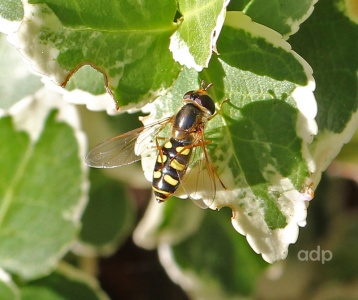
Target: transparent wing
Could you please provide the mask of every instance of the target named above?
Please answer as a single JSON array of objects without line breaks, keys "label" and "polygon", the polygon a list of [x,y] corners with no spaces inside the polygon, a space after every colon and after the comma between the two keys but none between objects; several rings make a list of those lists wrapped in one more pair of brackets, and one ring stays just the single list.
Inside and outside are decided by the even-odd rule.
[{"label": "transparent wing", "polygon": [[217,179],[220,180],[217,175],[215,168],[211,161],[210,156],[206,148],[203,133],[199,132],[197,138],[197,140],[194,145],[192,157],[189,167],[186,173],[181,180],[182,187],[187,194],[190,199],[196,204],[202,208],[206,208],[210,206],[213,202],[215,198],[216,194],[217,183]]},{"label": "transparent wing", "polygon": [[[141,155],[148,147],[156,136],[172,119],[172,117],[168,117],[157,122],[133,130],[118,136],[109,139],[95,146],[87,155],[85,161],[88,166],[98,168],[113,168],[118,167],[132,163],[141,159]],[[141,149],[139,153],[135,153],[134,149],[137,145],[139,149]]]}]

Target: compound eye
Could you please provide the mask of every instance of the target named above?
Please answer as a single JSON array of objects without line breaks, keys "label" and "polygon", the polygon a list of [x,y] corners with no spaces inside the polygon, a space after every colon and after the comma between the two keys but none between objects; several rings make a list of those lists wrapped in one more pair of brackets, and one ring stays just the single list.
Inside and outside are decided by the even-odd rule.
[{"label": "compound eye", "polygon": [[186,99],[195,100],[195,97],[193,92],[195,91],[190,91],[186,93],[185,93],[183,97],[183,99]]},{"label": "compound eye", "polygon": [[209,110],[212,115],[215,113],[215,104],[211,97],[207,95],[197,95],[197,97],[193,100],[197,103],[203,107]]}]

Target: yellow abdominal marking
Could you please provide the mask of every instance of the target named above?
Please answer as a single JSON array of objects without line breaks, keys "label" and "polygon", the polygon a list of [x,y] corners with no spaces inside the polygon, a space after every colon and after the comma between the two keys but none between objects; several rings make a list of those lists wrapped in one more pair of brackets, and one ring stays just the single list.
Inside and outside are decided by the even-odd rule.
[{"label": "yellow abdominal marking", "polygon": [[159,171],[154,171],[153,174],[153,178],[156,178],[157,179],[161,177],[162,173]]},{"label": "yellow abdominal marking", "polygon": [[152,186],[152,189],[155,191],[164,195],[169,195],[167,196],[171,195],[171,193],[158,189]]},{"label": "yellow abdominal marking", "polygon": [[177,180],[176,180],[170,176],[171,175],[165,174],[163,180],[164,178],[164,181],[173,186],[176,186],[177,185],[179,181]]},{"label": "yellow abdominal marking", "polygon": [[168,149],[172,148],[172,143],[169,141],[165,143],[164,146],[164,147]]},{"label": "yellow abdominal marking", "polygon": [[157,158],[157,162],[162,163],[166,162],[167,158],[167,157],[168,156],[164,155],[159,154]]},{"label": "yellow abdominal marking", "polygon": [[164,198],[156,196],[156,199],[158,202],[162,202],[166,201],[166,198]]},{"label": "yellow abdominal marking", "polygon": [[188,155],[190,153],[190,149],[188,148],[184,149],[184,147],[180,146],[179,145],[176,149],[177,152],[182,155]]},{"label": "yellow abdominal marking", "polygon": [[170,162],[170,166],[176,170],[179,171],[181,171],[185,169],[185,165],[184,165],[180,163],[175,159],[174,159]]}]

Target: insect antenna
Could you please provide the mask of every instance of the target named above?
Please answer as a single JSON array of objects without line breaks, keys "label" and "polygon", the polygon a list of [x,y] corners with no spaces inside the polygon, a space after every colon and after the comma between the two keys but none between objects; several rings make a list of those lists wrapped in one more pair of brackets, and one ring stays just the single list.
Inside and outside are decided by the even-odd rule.
[{"label": "insect antenna", "polygon": [[213,86],[213,83],[210,83],[205,87],[206,84],[204,80],[203,81],[202,79],[201,84],[202,89],[206,91]]}]

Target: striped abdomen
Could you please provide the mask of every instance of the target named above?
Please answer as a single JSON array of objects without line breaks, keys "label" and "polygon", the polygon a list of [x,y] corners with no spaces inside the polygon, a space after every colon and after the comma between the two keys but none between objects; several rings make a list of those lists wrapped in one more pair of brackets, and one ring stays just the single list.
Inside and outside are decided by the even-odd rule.
[{"label": "striped abdomen", "polygon": [[162,151],[158,154],[156,163],[154,169],[153,176],[152,187],[154,191],[157,202],[163,202],[176,191],[180,183],[181,178],[183,177],[187,169],[190,159],[192,151],[192,148],[184,148],[189,145],[187,141],[177,140],[172,138],[162,146]]}]

